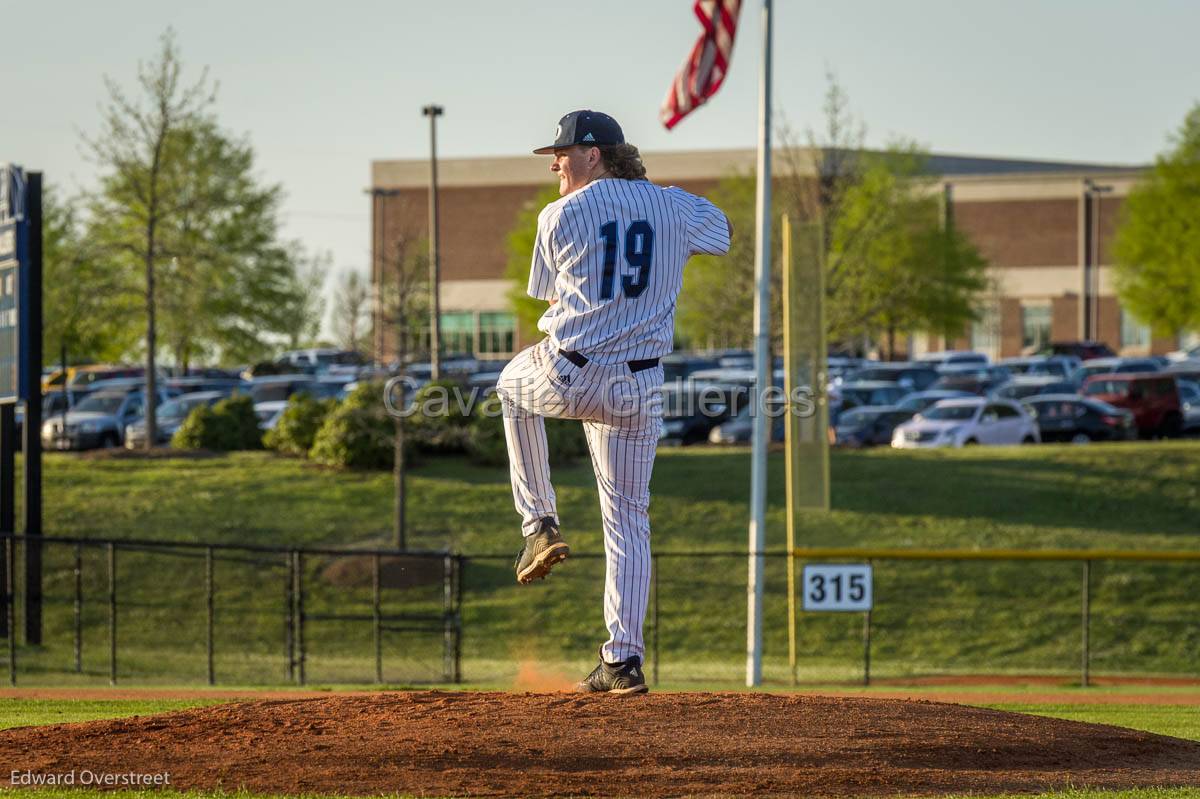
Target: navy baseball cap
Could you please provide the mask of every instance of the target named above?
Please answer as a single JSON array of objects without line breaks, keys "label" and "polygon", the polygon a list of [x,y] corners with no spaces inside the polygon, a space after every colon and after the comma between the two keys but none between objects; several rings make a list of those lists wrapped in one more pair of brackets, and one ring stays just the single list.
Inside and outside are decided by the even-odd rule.
[{"label": "navy baseball cap", "polygon": [[590,145],[595,146],[624,144],[623,131],[616,120],[604,113],[590,110],[579,110],[567,114],[558,122],[555,143],[532,150],[536,154],[551,154],[554,150],[577,145]]}]

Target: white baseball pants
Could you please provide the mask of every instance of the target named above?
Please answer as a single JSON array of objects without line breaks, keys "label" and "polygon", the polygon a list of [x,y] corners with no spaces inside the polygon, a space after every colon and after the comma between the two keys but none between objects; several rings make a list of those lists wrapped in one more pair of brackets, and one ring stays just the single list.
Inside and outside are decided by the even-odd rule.
[{"label": "white baseball pants", "polygon": [[606,562],[603,608],[609,637],[600,650],[605,662],[618,662],[635,655],[644,661],[643,623],[648,601],[651,572],[649,509],[649,485],[661,424],[659,393],[664,378],[661,365],[632,374],[627,364],[603,365],[591,360],[579,367],[565,357],[547,339],[519,353],[502,372],[496,388],[502,400],[513,497],[526,536],[536,531],[539,519],[549,516],[559,520],[550,475],[544,417],[579,419],[583,423],[599,491]]}]

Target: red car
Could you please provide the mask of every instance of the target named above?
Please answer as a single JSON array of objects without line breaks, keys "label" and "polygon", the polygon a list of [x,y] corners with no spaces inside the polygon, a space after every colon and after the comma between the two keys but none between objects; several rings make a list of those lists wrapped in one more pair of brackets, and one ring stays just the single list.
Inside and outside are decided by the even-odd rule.
[{"label": "red car", "polygon": [[1174,437],[1181,433],[1183,426],[1182,406],[1175,375],[1161,373],[1129,373],[1125,374],[1105,374],[1092,376],[1086,381],[1083,391],[1085,395],[1131,411],[1134,415],[1135,423],[1140,435],[1147,438],[1155,436]]}]

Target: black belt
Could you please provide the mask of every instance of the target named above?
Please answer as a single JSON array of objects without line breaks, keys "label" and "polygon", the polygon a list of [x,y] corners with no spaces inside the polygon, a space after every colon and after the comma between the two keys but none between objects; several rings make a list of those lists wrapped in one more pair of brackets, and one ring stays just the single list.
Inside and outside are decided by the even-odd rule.
[{"label": "black belt", "polygon": [[[636,373],[653,368],[659,364],[659,358],[650,358],[628,361],[627,364],[631,373]],[[578,367],[583,367],[589,362],[588,358],[582,354],[576,351],[570,351],[559,349],[559,354],[571,362]]]}]

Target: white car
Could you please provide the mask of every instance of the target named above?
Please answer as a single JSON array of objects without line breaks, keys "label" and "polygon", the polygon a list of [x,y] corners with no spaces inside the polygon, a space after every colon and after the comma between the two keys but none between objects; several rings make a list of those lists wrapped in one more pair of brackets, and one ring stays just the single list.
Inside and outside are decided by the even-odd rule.
[{"label": "white car", "polygon": [[969,398],[942,400],[896,428],[892,440],[892,447],[899,448],[955,447],[979,444],[997,445],[1035,443],[1041,442],[1037,424],[1019,403],[1007,400],[973,397]]},{"label": "white car", "polygon": [[274,428],[277,424],[281,416],[288,404],[288,400],[271,400],[257,403],[254,406],[254,411],[258,419],[260,429],[265,432]]}]

